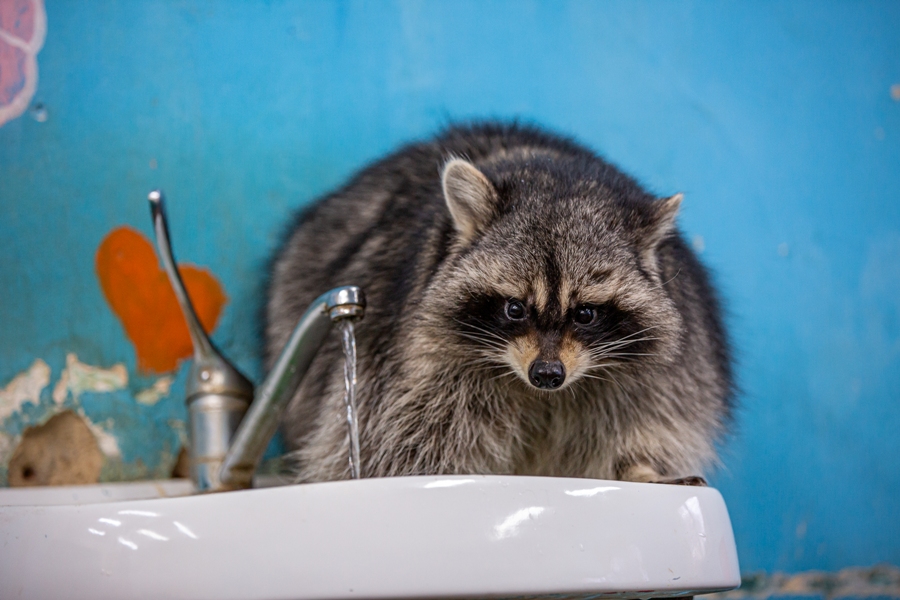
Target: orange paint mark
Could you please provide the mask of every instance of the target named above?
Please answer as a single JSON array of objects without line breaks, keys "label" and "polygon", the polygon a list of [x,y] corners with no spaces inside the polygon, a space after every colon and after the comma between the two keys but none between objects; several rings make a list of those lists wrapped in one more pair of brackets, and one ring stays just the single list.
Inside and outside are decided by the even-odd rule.
[{"label": "orange paint mark", "polygon": [[[103,292],[114,313],[119,317],[129,338],[135,346],[139,370],[160,373],[174,370],[179,360],[191,356],[193,349],[186,323],[166,274],[161,268],[153,246],[142,234],[128,227],[119,227],[110,232],[101,243],[96,254],[96,269]],[[179,271],[203,327],[208,333],[214,329],[227,298],[221,285],[208,269],[179,265]]]}]

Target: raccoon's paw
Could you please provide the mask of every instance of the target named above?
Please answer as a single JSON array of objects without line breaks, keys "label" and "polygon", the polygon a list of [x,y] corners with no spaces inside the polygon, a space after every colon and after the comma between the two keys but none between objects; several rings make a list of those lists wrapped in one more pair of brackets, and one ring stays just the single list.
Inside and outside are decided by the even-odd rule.
[{"label": "raccoon's paw", "polygon": [[702,476],[690,476],[675,478],[666,478],[653,468],[646,464],[635,464],[623,470],[620,475],[619,479],[626,481],[630,481],[642,483],[652,483],[673,485],[696,486],[704,487],[708,485],[706,481]]},{"label": "raccoon's paw", "polygon": [[679,478],[658,480],[653,482],[654,483],[672,485],[692,486],[705,487],[709,485],[703,476],[688,476]]}]

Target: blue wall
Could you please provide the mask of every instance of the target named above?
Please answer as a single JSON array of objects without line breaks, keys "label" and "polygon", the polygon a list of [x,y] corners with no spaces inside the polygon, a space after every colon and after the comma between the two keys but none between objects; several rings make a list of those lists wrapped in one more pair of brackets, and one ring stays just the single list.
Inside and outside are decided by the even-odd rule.
[{"label": "blue wall", "polygon": [[[124,390],[67,399],[118,440],[124,472],[160,473],[178,442],[183,366],[171,394],[153,405],[134,403],[133,395],[156,379],[135,372],[135,352],[101,293],[94,271],[94,253],[107,232],[126,223],[150,235],[146,192],[157,186],[168,192],[175,250],[182,260],[207,267],[220,279],[230,299],[213,339],[244,369],[259,376],[257,315],[265,263],[290,213],[404,140],[426,135],[451,119],[515,115],[578,136],[661,194],[687,193],[680,224],[715,271],[729,308],[743,392],[737,430],[723,450],[723,467],[714,480],[730,506],[744,570],[797,570],[900,561],[900,175],[900,86],[900,33],[900,4],[893,2],[394,2],[396,3],[48,1],[48,38],[39,56],[40,80],[34,101],[46,105],[46,123],[25,115],[0,127],[0,389],[40,357],[50,365],[55,382],[70,351],[88,365],[126,364],[131,378]],[[37,405],[26,405],[2,425],[11,440],[53,407],[50,383]]]}]

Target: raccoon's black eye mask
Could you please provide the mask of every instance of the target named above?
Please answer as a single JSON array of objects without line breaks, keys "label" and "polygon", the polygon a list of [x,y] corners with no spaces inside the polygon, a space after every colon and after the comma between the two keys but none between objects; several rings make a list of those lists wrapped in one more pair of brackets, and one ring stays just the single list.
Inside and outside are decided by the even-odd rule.
[{"label": "raccoon's black eye mask", "polygon": [[570,318],[573,323],[572,334],[577,341],[590,348],[618,355],[625,359],[647,354],[652,351],[653,331],[645,327],[634,313],[623,309],[611,301],[602,304],[580,305],[570,311]]},{"label": "raccoon's black eye mask", "polygon": [[585,346],[600,351],[618,354],[624,359],[647,353],[652,349],[652,331],[646,330],[634,313],[619,308],[614,302],[578,305],[560,317],[552,319],[547,315],[538,314],[537,309],[521,300],[488,293],[474,293],[460,307],[454,316],[464,336],[471,339],[478,339],[490,344],[500,339],[509,340],[534,330],[555,331],[569,330],[575,339]]},{"label": "raccoon's black eye mask", "polygon": [[468,300],[461,305],[454,316],[456,322],[462,326],[463,333],[468,334],[474,333],[489,334],[508,340],[527,333],[532,326],[529,317],[533,317],[534,309],[522,301],[488,293],[476,293],[469,296]]}]

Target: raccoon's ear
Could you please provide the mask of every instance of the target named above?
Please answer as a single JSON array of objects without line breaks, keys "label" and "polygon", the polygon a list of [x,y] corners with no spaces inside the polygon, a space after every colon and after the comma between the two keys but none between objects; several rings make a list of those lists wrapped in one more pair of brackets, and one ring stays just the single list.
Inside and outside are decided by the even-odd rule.
[{"label": "raccoon's ear", "polygon": [[651,204],[652,216],[641,232],[641,239],[639,245],[641,252],[641,258],[648,271],[655,274],[658,272],[658,264],[656,256],[657,247],[675,228],[676,217],[684,195],[680,193],[668,198],[658,199]]},{"label": "raccoon's ear", "polygon": [[445,200],[456,227],[464,244],[470,242],[490,221],[495,213],[498,200],[497,192],[485,175],[469,162],[461,159],[452,159],[444,167],[442,173],[442,186]]},{"label": "raccoon's ear", "polygon": [[675,229],[676,218],[683,199],[683,194],[679,193],[670,197],[659,199],[653,202],[654,218],[650,231],[647,232],[647,236],[645,242],[650,249],[655,249],[657,245]]}]

